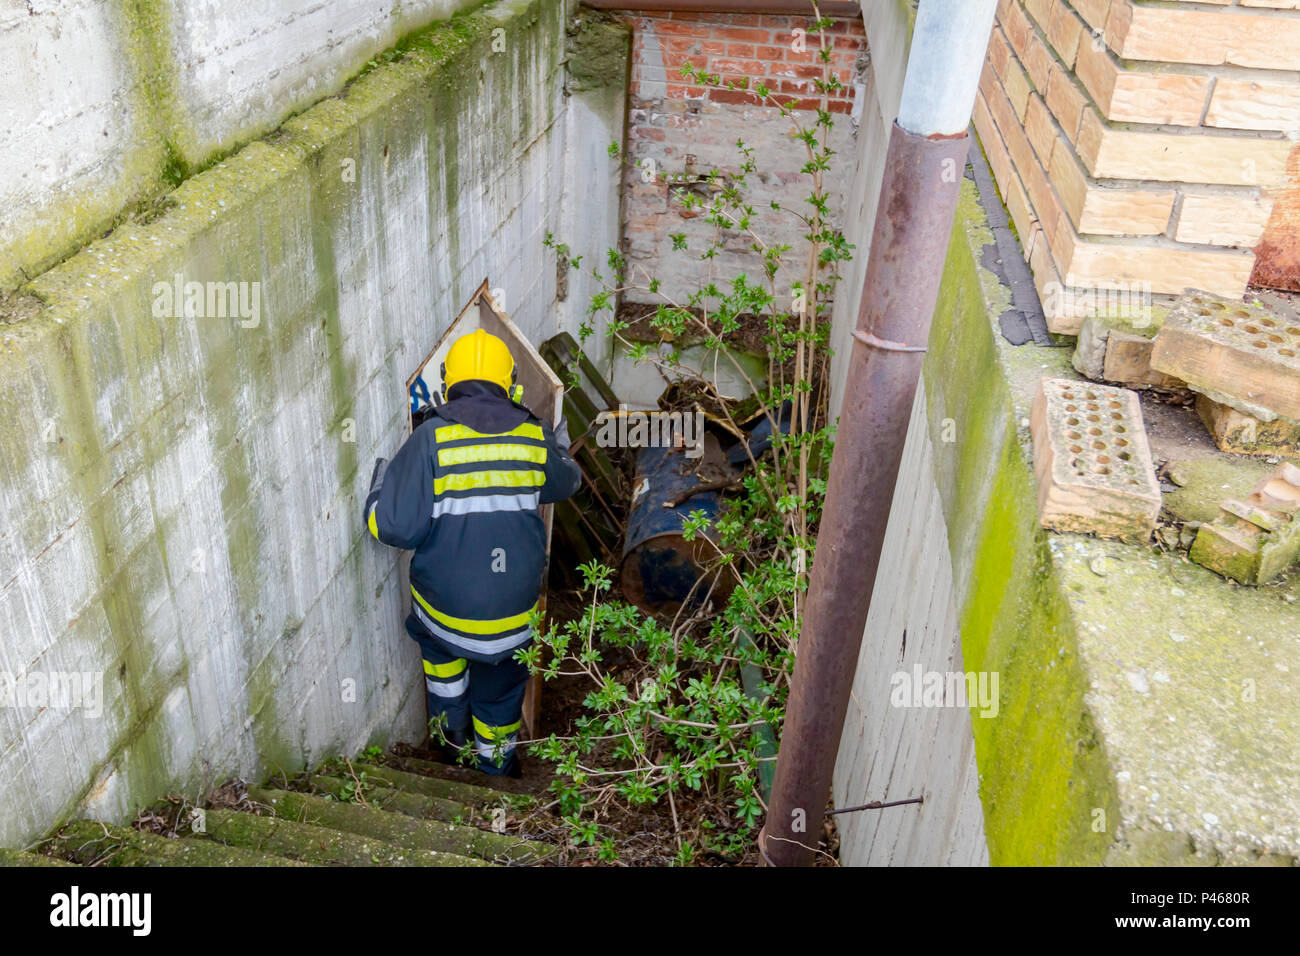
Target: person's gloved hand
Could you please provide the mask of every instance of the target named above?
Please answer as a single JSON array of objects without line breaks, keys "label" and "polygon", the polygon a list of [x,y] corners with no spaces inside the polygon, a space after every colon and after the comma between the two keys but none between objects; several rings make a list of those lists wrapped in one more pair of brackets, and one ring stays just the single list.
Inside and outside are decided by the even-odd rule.
[{"label": "person's gloved hand", "polygon": [[572,443],[569,434],[567,420],[562,414],[559,422],[555,427],[554,432],[558,447],[567,454]]}]

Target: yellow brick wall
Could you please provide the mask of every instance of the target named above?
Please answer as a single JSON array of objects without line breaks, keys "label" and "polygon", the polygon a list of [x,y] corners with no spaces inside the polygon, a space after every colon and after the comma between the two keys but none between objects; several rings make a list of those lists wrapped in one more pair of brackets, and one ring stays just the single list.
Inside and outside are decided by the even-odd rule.
[{"label": "yellow brick wall", "polygon": [[1287,164],[1300,132],[1300,0],[1202,0],[1194,4],[1137,0],[1001,0],[973,119],[1055,331],[1075,332],[1082,316],[1054,314],[1051,282],[1079,288],[1114,289],[1147,282],[1155,295],[1177,295],[1188,286],[1226,295],[1242,294],[1256,264],[1255,247],[1294,246],[1300,238],[1271,232],[1290,228],[1295,216],[1273,216],[1275,203],[1295,194],[1295,164]]}]

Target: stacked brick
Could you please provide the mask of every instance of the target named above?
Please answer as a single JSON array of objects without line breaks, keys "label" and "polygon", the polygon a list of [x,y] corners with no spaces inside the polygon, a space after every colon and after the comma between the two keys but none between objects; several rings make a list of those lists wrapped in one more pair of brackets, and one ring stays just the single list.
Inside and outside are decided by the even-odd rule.
[{"label": "stacked brick", "polygon": [[[767,245],[790,247],[782,262],[798,270],[806,260],[806,224],[795,214],[805,212],[812,181],[804,172],[808,152],[793,138],[794,122],[780,107],[794,109],[793,120],[808,129],[821,102],[815,80],[822,77],[821,38],[808,16],[666,12],[628,16],[634,32],[627,143],[630,161],[625,175],[623,250],[633,268],[661,281],[660,292],[677,302],[711,282],[728,283],[741,274],[762,276],[762,258],[752,248],[756,238],[743,229],[726,230],[723,247],[709,259],[699,257],[718,238],[718,228],[697,208],[682,201],[683,192],[708,200],[715,188],[740,176],[745,159],[737,142],[752,150],[756,170],[745,177],[744,200],[752,209],[749,226]],[[831,58],[829,66],[844,88],[829,95],[827,103],[834,125],[827,144],[836,153],[823,180],[832,220],[837,219],[853,179],[854,125],[852,116],[867,54],[865,31],[860,17],[834,19],[826,32]],[[680,73],[686,64],[719,76],[722,84],[697,85]],[[772,99],[761,100],[752,92],[726,87],[727,81],[753,89],[760,81],[772,92]],[[658,301],[658,295],[632,291],[624,295],[625,302]],[[792,273],[782,276],[778,294],[789,294]]]},{"label": "stacked brick", "polygon": [[[661,86],[669,99],[704,99],[716,103],[751,105],[759,102],[754,95],[738,89],[698,86],[680,74],[685,63],[720,76],[723,84],[748,82],[750,89],[762,81],[782,105],[805,110],[818,109],[821,96],[814,83],[823,76],[819,34],[810,32],[811,18],[780,15],[669,12],[636,17],[633,44],[633,96],[645,94],[649,88]],[[835,19],[825,33],[832,47],[830,67],[844,88],[829,95],[828,109],[834,113],[851,113],[856,60],[865,48],[865,31],[860,18]]]},{"label": "stacked brick", "polygon": [[[1277,198],[1288,184],[1288,167],[1300,119],[1300,0],[1213,0],[1201,3],[1149,3],[1138,0],[1000,0],[973,120],[1020,238],[1053,331],[1076,334],[1085,316],[1107,311],[1114,297],[1062,294],[1067,289],[1125,290],[1138,286],[1156,296],[1179,294],[1189,287],[1239,298],[1250,279]],[[1288,235],[1268,239],[1286,249],[1300,240]]]}]

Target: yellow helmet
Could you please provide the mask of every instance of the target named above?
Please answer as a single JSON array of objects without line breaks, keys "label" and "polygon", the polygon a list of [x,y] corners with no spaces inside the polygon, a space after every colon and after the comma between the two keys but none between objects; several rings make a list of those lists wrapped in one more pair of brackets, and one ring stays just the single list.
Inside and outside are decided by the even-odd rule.
[{"label": "yellow helmet", "polygon": [[442,366],[443,394],[462,381],[481,380],[497,384],[510,393],[515,381],[516,371],[514,361],[506,344],[500,338],[480,329],[462,336],[453,343]]}]

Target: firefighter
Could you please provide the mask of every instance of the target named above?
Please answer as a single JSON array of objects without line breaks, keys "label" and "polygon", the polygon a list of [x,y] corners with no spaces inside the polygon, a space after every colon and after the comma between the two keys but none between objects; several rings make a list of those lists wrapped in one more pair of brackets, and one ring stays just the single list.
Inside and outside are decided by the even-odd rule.
[{"label": "firefighter", "polygon": [[569,441],[563,420],[557,432],[521,404],[513,358],[502,340],[480,329],[456,340],[442,366],[442,401],[390,461],[377,460],[364,516],[371,535],[385,545],[415,551],[410,568],[412,605],[405,629],[421,648],[430,720],[439,722],[447,741],[458,748],[473,738],[480,771],[519,776],[515,747],[529,671],[513,655],[531,642],[530,617],[538,602],[546,556],[546,531],[537,506],[567,498],[579,488],[580,469],[568,454]]}]

